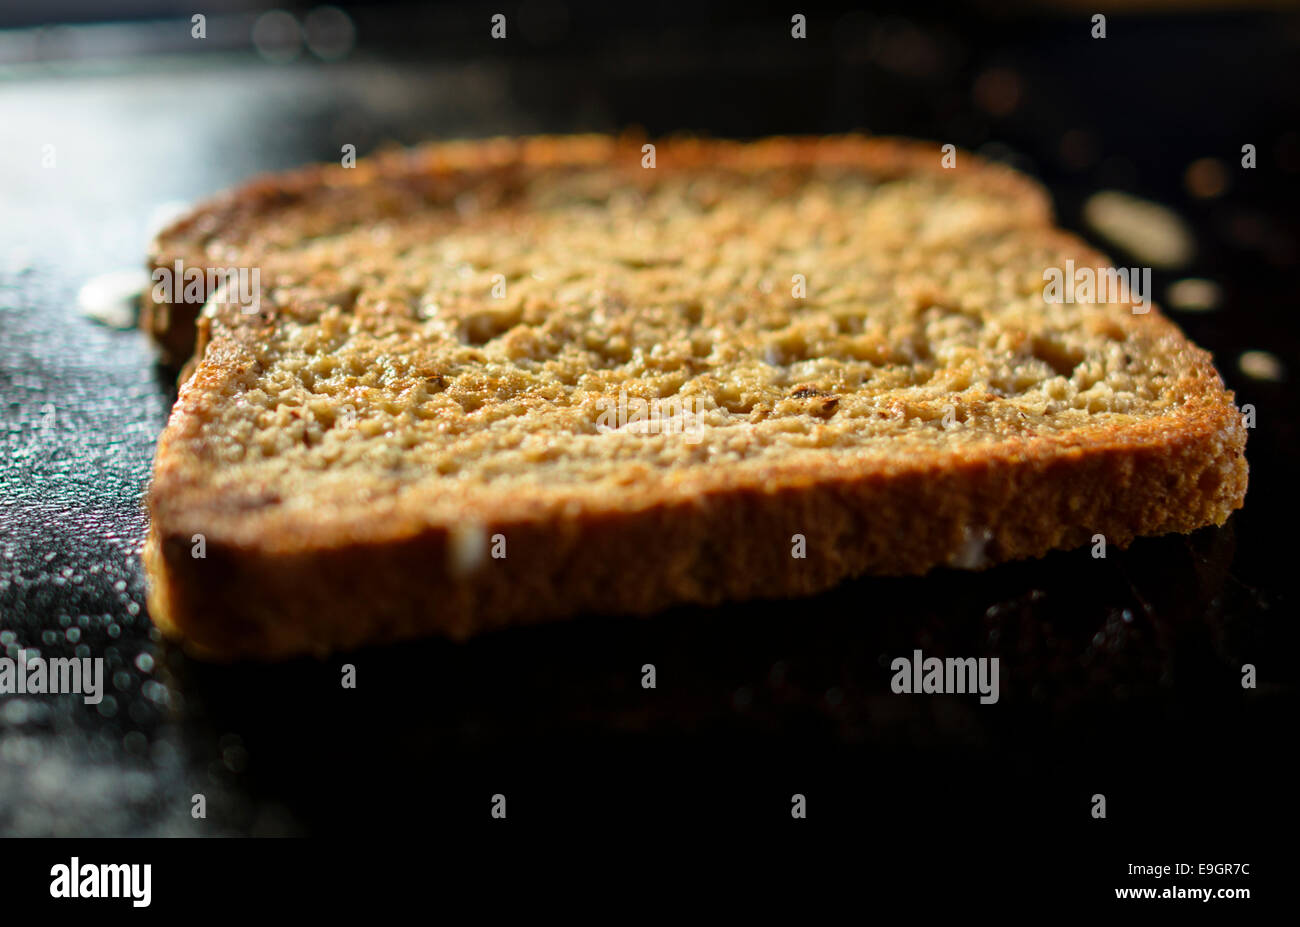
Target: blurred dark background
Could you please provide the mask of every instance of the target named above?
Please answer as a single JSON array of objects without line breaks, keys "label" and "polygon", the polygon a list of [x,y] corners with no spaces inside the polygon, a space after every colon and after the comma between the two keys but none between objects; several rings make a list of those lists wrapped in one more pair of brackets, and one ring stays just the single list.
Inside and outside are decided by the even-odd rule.
[{"label": "blurred dark background", "polygon": [[[814,818],[856,829],[896,825],[982,827],[1025,852],[1099,839],[1115,859],[1152,840],[1202,841],[1207,850],[1259,856],[1296,818],[1286,773],[1297,708],[1294,572],[1298,249],[1300,245],[1300,14],[1290,5],[1110,4],[1104,40],[1091,38],[1093,11],[1080,4],[872,4],[870,11],[807,6],[807,40],[790,38],[790,14],[710,4],[349,4],[339,7],[59,2],[0,8],[0,521],[0,648],[107,657],[113,696],[97,709],[68,698],[0,700],[0,833],[80,835],[369,833],[486,820],[490,794],[506,792],[514,820],[673,824],[789,820],[790,793],[807,792]],[[137,550],[148,524],[139,503],[174,389],[141,334],[93,322],[78,308],[81,286],[102,273],[142,267],[148,235],[185,204],[263,171],[428,139],[634,128],[728,136],[866,131],[950,142],[1023,168],[1050,188],[1062,222],[1129,265],[1146,262],[1103,234],[1086,205],[1101,190],[1162,204],[1190,245],[1155,269],[1156,299],[1215,360],[1239,403],[1256,406],[1247,506],[1222,529],[1144,541],[1100,561],[1078,551],[971,575],[943,571],[923,580],[861,580],[819,598],[627,619],[595,617],[453,645],[436,641],[355,654],[360,688],[339,690],[339,659],[271,667],[198,665],[158,641],[147,620]],[[888,661],[917,647],[934,656],[1000,656],[1002,701],[891,695]],[[1088,813],[1094,792],[1109,796],[1103,837]],[[657,664],[658,690],[640,689],[640,666]],[[1240,688],[1241,664],[1258,666],[1259,688]],[[489,37],[493,12],[507,14],[507,39]],[[194,792],[208,796],[208,819],[189,817]],[[207,15],[205,40],[192,38],[191,14]],[[1257,167],[1242,168],[1242,145],[1256,145]]]}]

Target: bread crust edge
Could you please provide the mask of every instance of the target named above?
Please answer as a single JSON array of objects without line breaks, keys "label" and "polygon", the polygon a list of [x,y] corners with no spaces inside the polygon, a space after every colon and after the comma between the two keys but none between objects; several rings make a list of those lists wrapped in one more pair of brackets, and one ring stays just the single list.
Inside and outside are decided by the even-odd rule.
[{"label": "bread crust edge", "polygon": [[[1245,431],[1235,411],[1164,444],[1122,445],[1064,456],[1040,455],[1027,462],[1003,458],[882,479],[878,475],[769,490],[753,487],[580,520],[483,523],[472,530],[506,537],[508,556],[497,561],[484,552],[475,566],[457,569],[457,528],[432,526],[395,542],[356,542],[277,552],[209,536],[204,560],[191,557],[192,536],[154,524],[146,546],[150,614],[163,632],[203,659],[278,659],[298,654],[318,655],[438,633],[460,640],[479,632],[580,614],[649,614],[676,605],[711,605],[743,599],[808,596],[860,575],[915,576],[942,565],[974,569],[1090,544],[1097,534],[1123,549],[1137,536],[1182,532],[1225,521],[1246,495]],[[791,556],[793,534],[806,537],[806,559]]]}]

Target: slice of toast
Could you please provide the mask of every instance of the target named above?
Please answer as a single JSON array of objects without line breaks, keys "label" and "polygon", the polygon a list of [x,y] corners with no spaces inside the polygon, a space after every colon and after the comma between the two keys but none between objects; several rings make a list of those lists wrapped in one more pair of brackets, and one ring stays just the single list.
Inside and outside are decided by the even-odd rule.
[{"label": "slice of toast", "polygon": [[856,574],[920,574],[942,565],[973,568],[1106,540],[1108,544],[1222,523],[1243,501],[1247,480],[1242,419],[1207,356],[1137,295],[1101,302],[1047,301],[1045,277],[1106,268],[1105,258],[1052,226],[1048,197],[1025,177],[961,152],[948,170],[937,145],[857,138],[774,139],[751,144],[574,137],[443,144],[262,179],[199,208],[158,237],[154,267],[243,268],[261,276],[257,305],[211,292],[196,325],[195,291],[156,298],[145,322],[180,359],[197,333],[194,357],[158,449],[149,497],[152,526],[145,553],[153,621],[201,656],[277,658],[437,633],[455,636],[582,613],[646,613],[672,605],[810,594]]}]

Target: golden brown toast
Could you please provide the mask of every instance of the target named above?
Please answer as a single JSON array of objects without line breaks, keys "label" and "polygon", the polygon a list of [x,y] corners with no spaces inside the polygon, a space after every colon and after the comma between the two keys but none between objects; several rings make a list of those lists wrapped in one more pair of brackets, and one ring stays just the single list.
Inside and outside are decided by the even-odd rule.
[{"label": "golden brown toast", "polygon": [[454,636],[583,613],[648,613],[671,605],[810,594],[858,574],[919,574],[941,566],[978,568],[1047,551],[1221,524],[1246,494],[1245,429],[1209,358],[1155,310],[1124,299],[1085,304],[1044,300],[1048,268],[1105,268],[1105,258],[1052,226],[1048,197],[1026,177],[963,153],[946,169],[937,145],[857,138],[659,143],[651,168],[641,140],[575,136],[444,144],[261,179],[201,207],[158,237],[153,266],[256,267],[262,280],[257,312],[217,297],[194,323],[195,302],[155,300],[145,321],[177,360],[199,343],[156,457],[146,558],[154,622],[203,656],[276,658],[438,633]]}]

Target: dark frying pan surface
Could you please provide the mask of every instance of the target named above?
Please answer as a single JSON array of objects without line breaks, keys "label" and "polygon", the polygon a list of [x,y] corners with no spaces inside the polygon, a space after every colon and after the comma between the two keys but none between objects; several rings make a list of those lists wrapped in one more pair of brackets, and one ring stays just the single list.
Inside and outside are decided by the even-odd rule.
[{"label": "dark frying pan surface", "polygon": [[[703,39],[667,22],[603,43],[574,30],[573,49],[501,56],[477,44],[442,66],[400,47],[360,49],[347,64],[270,66],[242,53],[100,65],[0,82],[4,218],[0,231],[0,646],[107,658],[110,697],[97,709],[72,698],[0,700],[0,833],[103,835],[309,833],[481,818],[493,791],[511,796],[511,814],[553,821],[787,816],[790,793],[802,790],[847,819],[994,820],[1013,825],[1082,822],[1091,793],[1107,792],[1115,816],[1136,826],[1179,826],[1196,804],[1201,828],[1269,819],[1282,774],[1279,752],[1295,735],[1295,397],[1290,385],[1249,380],[1235,366],[1241,350],[1269,349],[1296,375],[1297,162],[1295,20],[1233,17],[1136,22],[1098,53],[1057,20],[1021,26],[853,19],[795,51],[744,26]],[[463,645],[432,641],[276,666],[203,666],[157,641],[146,614],[138,550],[148,523],[139,503],[174,390],[141,335],[101,327],[77,313],[76,290],[93,274],[141,264],[150,213],[167,200],[192,200],[259,171],[336,158],[340,145],[547,130],[614,129],[627,124],[740,136],[869,128],[952,142],[1010,158],[1048,182],[1065,224],[1078,228],[1082,197],[1105,186],[1131,190],[1175,206],[1191,222],[1201,253],[1187,274],[1218,279],[1226,301],[1214,314],[1171,315],[1214,354],[1239,402],[1257,406],[1247,507],[1221,529],[1139,542],[1100,561],[1081,550],[974,574],[942,571],[924,579],[855,581],[817,598],[676,611],[643,620],[600,617],[488,636]],[[962,697],[902,698],[889,693],[889,660],[918,648],[934,656],[1000,656],[1002,699],[993,707]],[[1232,166],[1233,187],[1215,200],[1190,200],[1181,183],[1185,166],[1210,154]],[[1018,82],[1019,105],[1001,116],[982,110],[970,88],[992,67]],[[1233,167],[1243,142],[1258,144],[1261,166],[1251,175]],[[359,688],[339,688],[341,663],[358,666]],[[190,795],[207,795],[208,820],[190,818]],[[1240,666],[1258,666],[1259,689],[1241,689]],[[639,687],[642,664],[657,665],[658,689]],[[40,168],[43,143],[57,145],[57,168]],[[1062,136],[1074,128],[1077,151],[1062,155]],[[1157,273],[1157,301],[1175,275]]]}]

